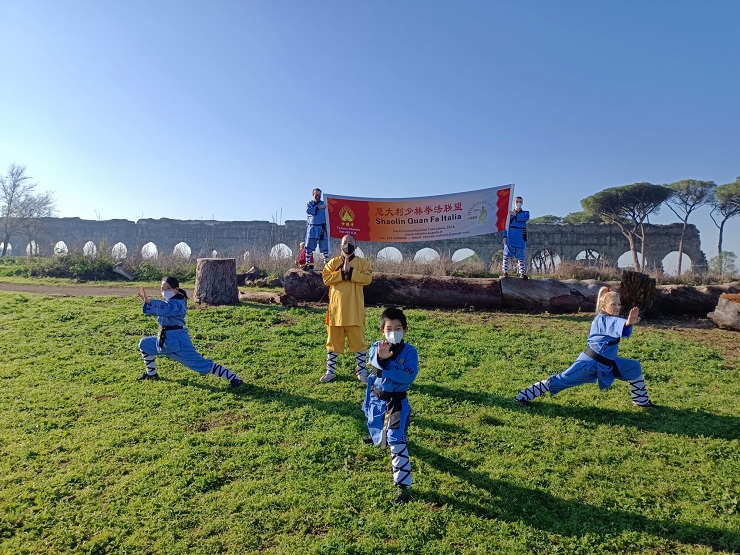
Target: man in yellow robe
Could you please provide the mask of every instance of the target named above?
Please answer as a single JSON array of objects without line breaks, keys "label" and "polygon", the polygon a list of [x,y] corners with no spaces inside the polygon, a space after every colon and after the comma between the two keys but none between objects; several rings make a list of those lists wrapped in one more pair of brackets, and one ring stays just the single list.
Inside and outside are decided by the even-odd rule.
[{"label": "man in yellow robe", "polygon": [[344,353],[346,337],[350,351],[355,353],[357,378],[363,383],[367,383],[366,361],[367,347],[364,334],[365,330],[364,286],[372,281],[372,269],[369,261],[354,254],[356,245],[354,237],[346,234],[341,241],[341,255],[333,258],[325,265],[322,271],[323,283],[329,287],[329,305],[326,315],[325,322],[327,329],[327,358],[326,371],[320,379],[320,383],[326,383],[336,378],[336,364],[338,354]]}]

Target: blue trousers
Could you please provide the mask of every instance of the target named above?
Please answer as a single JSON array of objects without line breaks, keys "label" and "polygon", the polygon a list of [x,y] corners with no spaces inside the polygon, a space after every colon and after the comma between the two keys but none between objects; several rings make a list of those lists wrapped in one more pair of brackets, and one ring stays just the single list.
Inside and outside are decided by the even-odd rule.
[{"label": "blue trousers", "polygon": [[175,330],[167,332],[167,338],[161,350],[158,345],[158,338],[155,336],[144,337],[139,344],[139,349],[147,355],[156,356],[165,356],[203,375],[207,374],[212,370],[214,362],[205,358],[195,350],[189,335],[186,330]]},{"label": "blue trousers", "polygon": [[323,229],[321,225],[312,225],[307,227],[306,238],[305,243],[306,241],[307,264],[314,264],[314,252],[317,246],[317,244],[324,258],[325,264],[329,259],[329,236],[328,229],[323,232],[323,238],[321,237]]},{"label": "blue trousers", "polygon": [[600,390],[610,386],[616,378],[626,381],[633,381],[642,376],[642,370],[640,362],[636,360],[616,357],[616,360],[619,376],[615,376],[611,368],[599,363],[582,353],[574,363],[566,370],[549,378],[550,393],[554,395],[565,389],[585,384],[598,382]]}]

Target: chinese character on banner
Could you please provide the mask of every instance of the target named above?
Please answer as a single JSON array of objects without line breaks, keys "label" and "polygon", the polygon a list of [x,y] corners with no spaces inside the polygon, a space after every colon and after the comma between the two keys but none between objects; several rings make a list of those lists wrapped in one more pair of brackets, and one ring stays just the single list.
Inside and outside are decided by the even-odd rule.
[{"label": "chinese character on banner", "polygon": [[445,239],[496,233],[506,230],[514,185],[506,185],[486,189],[426,197],[395,199],[348,197],[326,193],[324,197],[327,207],[327,226],[331,237],[340,238],[346,235],[353,235],[358,241],[405,242]]}]

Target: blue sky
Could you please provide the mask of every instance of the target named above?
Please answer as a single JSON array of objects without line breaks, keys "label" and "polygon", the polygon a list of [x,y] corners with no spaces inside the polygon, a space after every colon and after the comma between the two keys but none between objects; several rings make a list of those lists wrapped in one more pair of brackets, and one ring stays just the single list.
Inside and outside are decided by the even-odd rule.
[{"label": "blue sky", "polygon": [[[436,0],[422,1],[225,1],[0,0],[0,173],[11,163],[24,164],[43,190],[54,191],[59,215],[95,219],[161,218],[280,221],[303,218],[312,187],[347,196],[395,197],[433,195],[513,183],[533,216],[580,211],[580,200],[604,188],[638,182],[667,183],[688,178],[728,183],[740,175],[740,44],[737,40],[740,3],[733,0],[675,1]],[[698,225],[707,257],[716,256],[717,232],[704,208],[691,221]],[[724,247],[740,255],[740,217],[727,224]],[[666,207],[654,222],[675,221]]]}]

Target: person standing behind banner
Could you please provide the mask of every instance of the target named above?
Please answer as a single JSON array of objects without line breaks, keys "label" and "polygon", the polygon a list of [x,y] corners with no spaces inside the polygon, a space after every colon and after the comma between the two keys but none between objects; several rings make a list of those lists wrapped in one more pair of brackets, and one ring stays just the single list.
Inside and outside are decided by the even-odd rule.
[{"label": "person standing behind banner", "polygon": [[518,260],[518,270],[522,279],[528,279],[526,271],[526,224],[530,217],[529,211],[522,211],[523,198],[519,196],[515,198],[515,209],[509,212],[509,225],[508,230],[503,230],[503,278],[509,278],[509,259],[514,258]]},{"label": "person standing behind banner", "polygon": [[317,246],[317,244],[323,256],[325,265],[329,260],[329,236],[326,224],[326,204],[321,199],[322,191],[318,188],[314,188],[312,192],[313,199],[307,203],[307,223],[306,238],[307,264],[303,269],[314,270],[314,252]]},{"label": "person standing behind banner", "polygon": [[333,258],[327,262],[322,271],[323,283],[329,287],[329,304],[325,319],[327,331],[327,352],[326,371],[320,379],[320,383],[326,383],[335,379],[337,356],[344,353],[346,336],[350,351],[355,353],[357,378],[363,383],[367,383],[366,361],[365,322],[364,287],[372,281],[372,272],[370,262],[363,258],[355,256],[355,241],[353,236],[345,235],[341,241],[341,255]]}]

